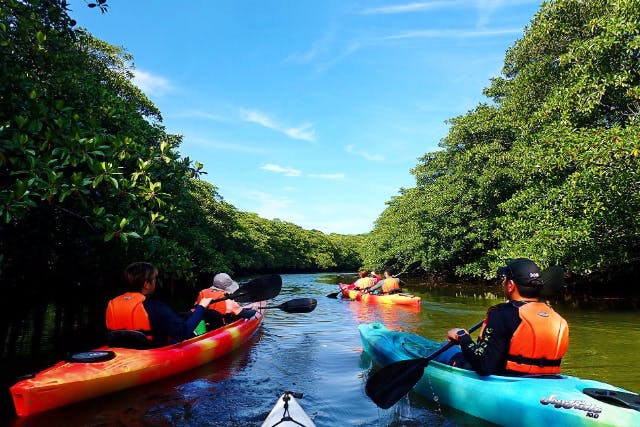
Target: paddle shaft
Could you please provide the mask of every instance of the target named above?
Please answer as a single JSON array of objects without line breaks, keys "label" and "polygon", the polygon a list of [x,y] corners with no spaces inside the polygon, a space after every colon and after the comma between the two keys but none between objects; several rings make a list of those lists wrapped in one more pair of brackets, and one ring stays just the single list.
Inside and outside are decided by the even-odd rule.
[{"label": "paddle shaft", "polygon": [[[426,367],[428,363],[432,360],[452,347],[459,343],[451,341],[445,344],[422,360],[426,361],[425,366]],[[477,323],[468,329],[468,332],[471,333],[481,327],[484,322],[484,318],[483,320]]]}]

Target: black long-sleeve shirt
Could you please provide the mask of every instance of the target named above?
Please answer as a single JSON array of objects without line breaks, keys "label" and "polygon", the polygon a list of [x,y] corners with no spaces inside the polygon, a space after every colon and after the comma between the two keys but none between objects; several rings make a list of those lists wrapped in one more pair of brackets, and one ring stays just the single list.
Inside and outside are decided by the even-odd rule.
[{"label": "black long-sleeve shirt", "polygon": [[518,310],[526,302],[522,301],[511,301],[490,307],[487,313],[487,323],[481,338],[475,343],[469,335],[462,336],[459,340],[460,347],[466,361],[470,364],[472,369],[481,375],[500,374],[505,374],[506,360],[511,340],[515,331],[521,323]]},{"label": "black long-sleeve shirt", "polygon": [[193,337],[193,332],[199,322],[203,319],[205,308],[197,304],[195,309],[186,320],[177,315],[168,305],[149,296],[143,301],[143,305],[148,315],[153,338],[153,346],[163,346],[168,344],[178,342]]}]

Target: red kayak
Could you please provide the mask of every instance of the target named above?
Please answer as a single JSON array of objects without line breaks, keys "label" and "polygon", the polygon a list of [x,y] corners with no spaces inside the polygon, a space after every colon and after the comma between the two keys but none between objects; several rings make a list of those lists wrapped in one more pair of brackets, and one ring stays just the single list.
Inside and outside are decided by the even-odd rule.
[{"label": "red kayak", "polygon": [[354,289],[356,285],[350,284],[339,284],[343,298],[346,298],[359,301],[363,303],[378,304],[393,304],[398,305],[419,306],[421,302],[421,298],[412,294],[406,293],[383,294],[381,295],[369,293],[365,293],[359,290]]},{"label": "red kayak", "polygon": [[238,348],[254,334],[262,322],[266,305],[264,301],[246,306],[258,310],[258,314],[251,319],[240,319],[230,324],[179,343],[159,348],[141,350],[122,348],[102,347],[89,352],[72,355],[72,361],[62,361],[28,379],[23,380],[12,386],[10,390],[18,416],[25,416],[162,379],[207,363]]}]

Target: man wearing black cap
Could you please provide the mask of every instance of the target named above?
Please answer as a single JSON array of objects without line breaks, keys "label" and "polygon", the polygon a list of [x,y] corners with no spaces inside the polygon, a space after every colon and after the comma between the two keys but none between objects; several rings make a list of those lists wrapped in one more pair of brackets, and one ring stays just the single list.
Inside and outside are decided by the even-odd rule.
[{"label": "man wearing black cap", "polygon": [[538,266],[531,260],[524,258],[520,258],[507,262],[506,266],[498,269],[498,276],[501,280],[508,302],[489,307],[478,342],[474,342],[466,330],[457,328],[449,330],[447,336],[448,340],[460,344],[460,351],[451,358],[450,363],[455,366],[474,370],[481,375],[500,374],[554,374],[560,372],[560,362],[568,347],[568,326],[566,321],[545,303],[538,300],[543,284]]}]

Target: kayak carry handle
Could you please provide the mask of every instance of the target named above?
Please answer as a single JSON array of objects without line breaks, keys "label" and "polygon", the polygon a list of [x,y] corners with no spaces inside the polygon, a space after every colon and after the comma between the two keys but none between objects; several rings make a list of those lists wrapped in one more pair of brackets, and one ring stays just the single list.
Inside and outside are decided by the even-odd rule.
[{"label": "kayak carry handle", "polygon": [[304,394],[302,393],[291,391],[285,391],[283,394],[286,396],[290,395],[297,399],[303,398]]}]

